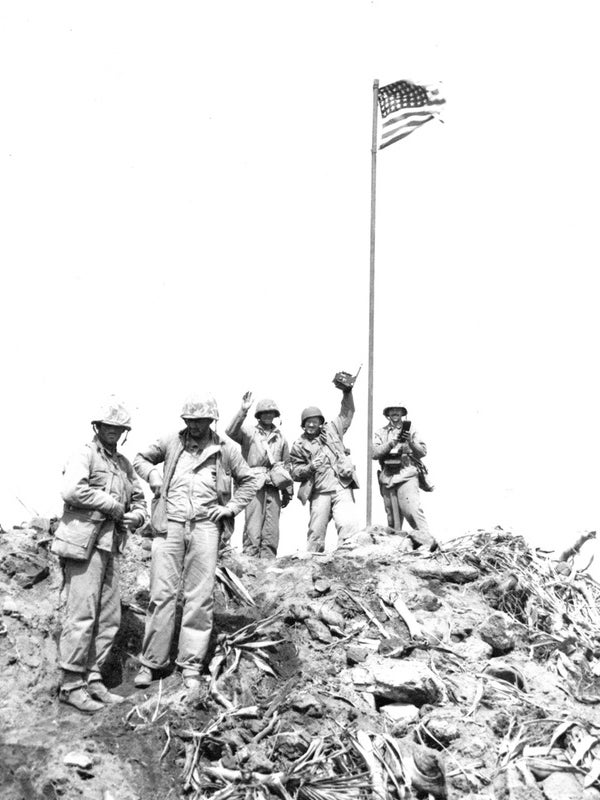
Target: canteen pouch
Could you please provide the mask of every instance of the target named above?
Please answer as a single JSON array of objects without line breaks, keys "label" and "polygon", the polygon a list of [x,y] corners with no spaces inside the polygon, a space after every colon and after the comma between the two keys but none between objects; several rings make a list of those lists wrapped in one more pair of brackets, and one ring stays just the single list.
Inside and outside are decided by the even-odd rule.
[{"label": "canteen pouch", "polygon": [[273,486],[278,489],[283,489],[293,485],[293,480],[291,474],[282,463],[277,463],[270,469],[269,476],[270,480]]},{"label": "canteen pouch", "polygon": [[162,493],[157,497],[153,497],[151,501],[151,511],[150,520],[152,529],[154,533],[159,535],[167,533],[167,523],[166,500]]}]

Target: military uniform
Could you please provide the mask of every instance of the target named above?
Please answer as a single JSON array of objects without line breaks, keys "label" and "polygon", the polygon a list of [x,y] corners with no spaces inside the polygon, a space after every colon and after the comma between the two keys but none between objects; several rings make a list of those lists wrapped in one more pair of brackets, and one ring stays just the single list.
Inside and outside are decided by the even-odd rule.
[{"label": "military uniform", "polygon": [[379,461],[380,469],[378,473],[379,483],[389,526],[399,533],[405,519],[412,529],[408,534],[417,546],[431,546],[436,542],[431,534],[420,501],[419,476],[419,462],[427,453],[427,446],[418,433],[411,433],[407,441],[395,442],[395,435],[397,428],[391,423],[377,431],[374,437],[372,451],[372,458]]},{"label": "military uniform", "polygon": [[[354,414],[354,404],[352,391],[343,394],[339,415],[331,422],[324,422],[318,436],[311,438],[304,433],[293,445],[290,456],[292,477],[301,483],[298,496],[303,504],[309,501],[310,515],[307,539],[309,551],[324,552],[326,532],[329,521],[333,519],[338,535],[339,546],[345,544],[359,529],[353,490],[358,487],[357,475],[344,446],[343,437],[349,428]],[[321,416],[319,409],[304,409],[302,423],[311,416]],[[323,457],[324,465],[315,471],[311,462],[319,455]]]},{"label": "military uniform", "polygon": [[275,463],[287,464],[289,460],[289,445],[279,429],[273,426],[265,427],[260,420],[260,414],[272,409],[279,417],[279,412],[273,401],[259,401],[255,416],[259,419],[255,426],[245,424],[247,410],[241,408],[226,429],[226,434],[241,446],[242,455],[257,477],[258,481],[256,494],[245,509],[245,523],[243,535],[243,552],[247,555],[263,558],[274,558],[277,553],[280,531],[279,526],[283,492],[289,502],[293,494],[293,486],[280,490],[273,485],[269,474]]}]

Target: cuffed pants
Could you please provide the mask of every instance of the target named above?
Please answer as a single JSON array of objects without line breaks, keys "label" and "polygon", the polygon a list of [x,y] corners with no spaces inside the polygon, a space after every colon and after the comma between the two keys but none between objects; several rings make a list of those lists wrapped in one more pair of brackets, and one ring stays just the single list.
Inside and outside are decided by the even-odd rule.
[{"label": "cuffed pants", "polygon": [[145,632],[140,663],[151,668],[158,669],[168,666],[171,644],[174,633],[177,598],[181,584],[184,605],[178,644],[177,664],[187,670],[200,670],[207,651],[213,622],[213,593],[219,541],[219,528],[217,524],[208,520],[184,523],[169,520],[167,534],[153,539],[150,584],[150,601],[147,612]]},{"label": "cuffed pants", "polygon": [[380,486],[389,527],[400,533],[405,519],[413,530],[409,534],[416,545],[431,544],[434,540],[432,536],[420,502],[420,493],[417,476],[390,487]]},{"label": "cuffed pants", "polygon": [[243,552],[247,555],[262,558],[276,558],[279,539],[279,526],[281,507],[281,495],[279,490],[272,486],[264,485],[246,507],[245,514],[245,525],[243,535]]},{"label": "cuffed pants", "polygon": [[329,521],[333,518],[338,536],[338,547],[360,530],[352,490],[340,487],[336,492],[314,493],[310,502],[310,516],[308,534],[308,551],[319,552],[324,552],[326,532]]},{"label": "cuffed pants", "polygon": [[119,555],[95,548],[88,561],[64,560],[66,599],[64,620],[59,645],[59,666],[64,670],[99,677],[102,666],[107,658],[120,624],[121,614],[119,583]]}]

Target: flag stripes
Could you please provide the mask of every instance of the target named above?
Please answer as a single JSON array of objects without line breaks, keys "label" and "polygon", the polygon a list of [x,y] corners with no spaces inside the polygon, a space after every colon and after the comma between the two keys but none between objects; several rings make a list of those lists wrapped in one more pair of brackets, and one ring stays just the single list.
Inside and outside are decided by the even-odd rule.
[{"label": "flag stripes", "polygon": [[438,106],[444,105],[445,100],[439,96],[439,90],[431,87],[417,85],[408,81],[402,80],[381,88],[378,93],[378,101],[383,121],[381,130],[379,150],[407,136],[422,125],[440,115]]}]

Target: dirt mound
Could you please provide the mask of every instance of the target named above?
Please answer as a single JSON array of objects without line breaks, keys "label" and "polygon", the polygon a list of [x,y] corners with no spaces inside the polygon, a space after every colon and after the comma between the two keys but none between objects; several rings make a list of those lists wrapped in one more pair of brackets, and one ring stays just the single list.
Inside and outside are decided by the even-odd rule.
[{"label": "dirt mound", "polygon": [[583,571],[531,549],[522,538],[498,530],[461,538],[426,556],[411,550],[404,539],[376,528],[360,536],[354,548],[320,556],[292,556],[262,563],[231,552],[221,558],[209,671],[199,692],[185,691],[176,672],[140,692],[133,687],[148,595],[149,540],[133,539],[123,566],[123,624],[106,672],[106,682],[129,700],[89,719],[56,702],[60,569],[47,549],[51,534],[42,525],[0,534],[0,667],[2,676],[0,797],[7,798],[86,798],[102,800],[173,798],[302,798],[320,800],[339,798],[483,797],[492,798],[600,798],[600,639],[599,586]]}]

